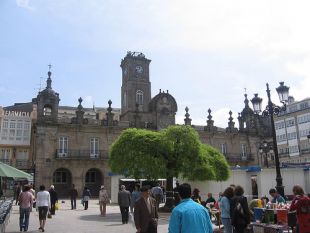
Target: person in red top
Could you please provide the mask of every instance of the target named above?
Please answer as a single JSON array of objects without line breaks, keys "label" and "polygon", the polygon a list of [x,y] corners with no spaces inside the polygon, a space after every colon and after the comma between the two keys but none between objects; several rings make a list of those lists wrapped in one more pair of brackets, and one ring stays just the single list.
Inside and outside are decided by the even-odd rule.
[{"label": "person in red top", "polygon": [[30,190],[30,186],[26,185],[25,185],[22,193],[20,193],[18,200],[20,208],[20,220],[19,224],[20,226],[20,230],[21,232],[24,228],[24,232],[27,232],[28,230],[29,222],[29,218],[31,209],[33,202],[33,196],[31,192],[29,192]]},{"label": "person in red top", "polygon": [[297,233],[306,233],[310,232],[310,198],[304,195],[304,192],[301,186],[297,185],[296,184],[293,188],[293,194],[295,195],[294,199],[293,199],[290,207],[290,211],[292,211],[296,210],[297,222]]}]

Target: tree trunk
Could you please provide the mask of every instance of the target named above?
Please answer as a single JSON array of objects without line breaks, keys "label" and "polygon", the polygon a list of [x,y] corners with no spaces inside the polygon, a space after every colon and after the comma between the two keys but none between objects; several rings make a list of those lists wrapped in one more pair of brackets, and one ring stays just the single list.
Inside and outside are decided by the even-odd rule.
[{"label": "tree trunk", "polygon": [[173,183],[173,177],[167,177],[166,190],[166,201],[165,206],[161,209],[166,212],[171,212],[174,206],[174,200]]}]

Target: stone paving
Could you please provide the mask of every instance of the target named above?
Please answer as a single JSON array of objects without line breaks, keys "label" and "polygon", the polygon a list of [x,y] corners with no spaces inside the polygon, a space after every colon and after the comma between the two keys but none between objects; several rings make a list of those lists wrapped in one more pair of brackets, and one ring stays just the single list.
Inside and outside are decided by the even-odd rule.
[{"label": "stone paving", "polygon": [[[118,205],[114,205],[112,204],[107,206],[107,216],[102,218],[99,214],[99,206],[97,200],[92,200],[90,201],[88,210],[84,210],[82,205],[77,201],[77,210],[71,210],[70,201],[65,199],[65,203],[60,203],[60,210],[56,211],[56,215],[52,219],[48,219],[45,228],[45,232],[66,233],[93,233],[97,232],[104,233],[136,233],[135,229],[131,221],[127,224],[121,224],[121,217]],[[19,232],[19,215],[18,206],[13,206],[13,209],[11,213],[10,220],[6,228],[6,233]],[[30,215],[30,219],[28,232],[39,232],[38,228],[39,226],[38,214],[34,209]],[[169,214],[164,213],[160,213],[160,216],[158,229],[158,233],[166,233],[168,228]]]}]

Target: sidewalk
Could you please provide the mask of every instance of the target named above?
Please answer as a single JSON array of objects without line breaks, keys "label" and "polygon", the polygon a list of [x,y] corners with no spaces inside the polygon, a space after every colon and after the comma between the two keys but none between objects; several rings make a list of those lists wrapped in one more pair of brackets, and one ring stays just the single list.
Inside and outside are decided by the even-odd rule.
[{"label": "sidewalk", "polygon": [[[93,233],[97,232],[104,233],[136,233],[135,229],[131,221],[127,224],[122,224],[120,212],[118,205],[111,205],[107,206],[107,216],[102,218],[99,214],[99,206],[97,200],[92,200],[90,201],[88,210],[84,210],[82,205],[77,200],[77,210],[71,210],[70,200],[65,200],[65,203],[60,203],[60,210],[56,211],[56,215],[54,215],[52,219],[47,219],[45,230],[45,232],[66,233]],[[19,215],[18,206],[14,206],[10,217],[10,221],[6,229],[6,233],[19,232]],[[39,232],[38,228],[39,226],[38,214],[34,209],[30,216],[29,227],[28,232]],[[160,213],[160,216],[158,229],[158,233],[166,233],[168,228],[169,214],[164,213]]]}]

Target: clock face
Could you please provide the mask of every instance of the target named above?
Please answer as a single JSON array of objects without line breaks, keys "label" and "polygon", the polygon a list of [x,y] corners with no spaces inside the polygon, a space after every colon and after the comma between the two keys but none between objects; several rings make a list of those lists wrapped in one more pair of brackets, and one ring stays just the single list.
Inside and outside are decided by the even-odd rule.
[{"label": "clock face", "polygon": [[140,74],[143,72],[143,67],[139,65],[135,67],[136,72]]}]

